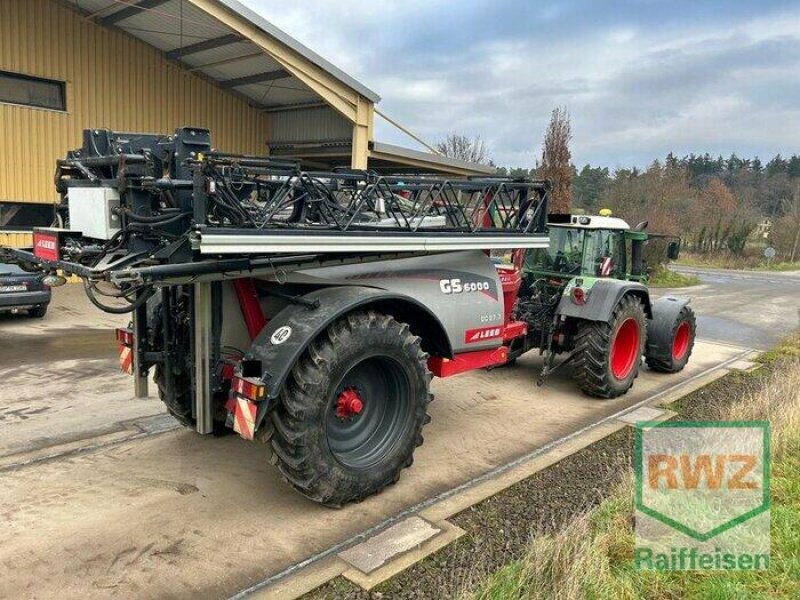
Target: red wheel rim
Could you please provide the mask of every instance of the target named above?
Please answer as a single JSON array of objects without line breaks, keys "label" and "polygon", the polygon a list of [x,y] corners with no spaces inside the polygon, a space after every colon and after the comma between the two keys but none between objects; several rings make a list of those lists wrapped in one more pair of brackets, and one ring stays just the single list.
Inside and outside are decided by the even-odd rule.
[{"label": "red wheel rim", "polygon": [[680,324],[675,333],[672,346],[672,354],[673,360],[682,360],[688,351],[691,335],[691,329],[689,323],[684,321]]},{"label": "red wheel rim", "polygon": [[639,357],[640,341],[639,323],[633,318],[628,318],[621,325],[617,331],[612,344],[610,360],[611,371],[613,376],[619,380],[625,379],[632,371]]}]

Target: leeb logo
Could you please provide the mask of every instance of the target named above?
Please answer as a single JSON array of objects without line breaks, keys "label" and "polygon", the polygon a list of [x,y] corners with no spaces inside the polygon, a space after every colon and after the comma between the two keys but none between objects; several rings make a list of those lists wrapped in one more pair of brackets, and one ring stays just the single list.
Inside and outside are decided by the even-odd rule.
[{"label": "leeb logo", "polygon": [[770,450],[770,424],[763,422],[660,422],[638,424],[636,430],[636,566],[641,569],[676,570],[700,570],[765,569],[769,566]]}]

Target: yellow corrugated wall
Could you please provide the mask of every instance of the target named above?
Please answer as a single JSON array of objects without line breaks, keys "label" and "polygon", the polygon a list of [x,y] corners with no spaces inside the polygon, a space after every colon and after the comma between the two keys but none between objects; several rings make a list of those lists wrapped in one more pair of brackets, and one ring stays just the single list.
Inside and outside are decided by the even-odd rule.
[{"label": "yellow corrugated wall", "polygon": [[210,128],[215,148],[229,152],[264,153],[268,130],[268,117],[242,99],[170,63],[156,50],[124,34],[107,29],[84,19],[77,13],[56,0],[0,0],[0,70],[23,73],[67,82],[67,113],[0,103],[0,200],[43,202],[57,199],[53,185],[54,162],[69,150],[81,146],[81,130],[91,127],[105,127],[113,130],[167,133],[180,126],[187,125]]},{"label": "yellow corrugated wall", "polygon": [[31,247],[33,243],[32,240],[32,234],[19,232],[0,232],[0,246],[6,246],[20,248],[27,247]]}]

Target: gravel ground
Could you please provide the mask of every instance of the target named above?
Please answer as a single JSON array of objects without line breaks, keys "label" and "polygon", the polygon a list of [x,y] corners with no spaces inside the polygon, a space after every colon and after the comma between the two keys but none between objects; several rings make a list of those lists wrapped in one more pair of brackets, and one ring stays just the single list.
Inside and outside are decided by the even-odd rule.
[{"label": "gravel ground", "polygon": [[[343,578],[339,577],[304,596],[305,600],[355,599],[359,600],[426,599],[454,598],[469,592],[484,580],[486,576],[510,561],[523,555],[532,536],[538,533],[551,531],[598,504],[614,490],[632,463],[633,428],[625,428],[541,471],[527,479],[449,519],[468,534],[370,592],[366,592]],[[670,406],[684,420],[699,420],[711,418],[723,407],[755,388],[771,367],[765,367],[754,375],[732,373]]]}]

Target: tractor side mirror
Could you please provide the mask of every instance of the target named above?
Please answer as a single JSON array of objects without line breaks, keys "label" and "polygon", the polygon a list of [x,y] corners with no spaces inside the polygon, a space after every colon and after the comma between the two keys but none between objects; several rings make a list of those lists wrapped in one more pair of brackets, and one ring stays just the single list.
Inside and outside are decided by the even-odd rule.
[{"label": "tractor side mirror", "polygon": [[667,256],[669,260],[677,260],[679,256],[680,250],[680,241],[671,241],[668,245],[667,252]]}]

